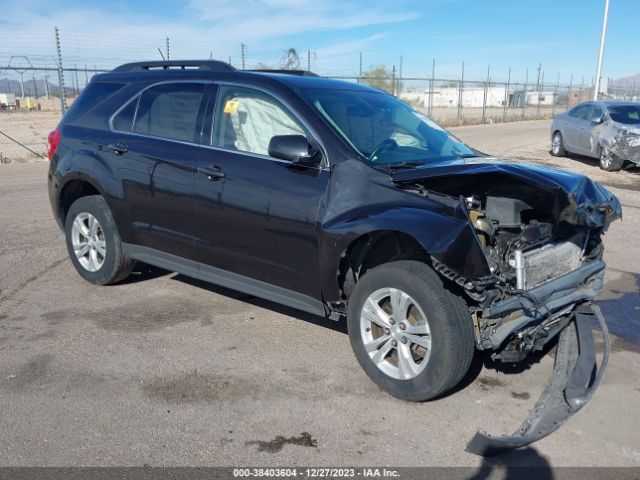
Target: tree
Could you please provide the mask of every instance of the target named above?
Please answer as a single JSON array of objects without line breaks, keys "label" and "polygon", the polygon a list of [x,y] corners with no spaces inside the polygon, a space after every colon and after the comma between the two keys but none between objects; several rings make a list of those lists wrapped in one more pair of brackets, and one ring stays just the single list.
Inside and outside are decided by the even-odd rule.
[{"label": "tree", "polygon": [[374,65],[362,74],[362,82],[372,87],[388,91],[392,94],[393,88],[392,76],[385,65]]},{"label": "tree", "polygon": [[274,66],[270,64],[268,64],[264,62],[258,62],[255,68],[258,70],[273,70],[274,68]]},{"label": "tree", "polygon": [[294,48],[290,48],[284,51],[284,54],[281,59],[280,64],[281,68],[287,70],[299,70],[301,62],[297,50]]}]

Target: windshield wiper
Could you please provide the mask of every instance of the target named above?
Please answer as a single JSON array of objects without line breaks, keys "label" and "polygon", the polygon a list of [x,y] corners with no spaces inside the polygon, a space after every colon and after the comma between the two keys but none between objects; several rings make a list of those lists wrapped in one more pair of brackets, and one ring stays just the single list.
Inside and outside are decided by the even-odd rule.
[{"label": "windshield wiper", "polygon": [[411,168],[425,165],[425,162],[403,162],[399,163],[391,163],[384,165],[384,169],[385,168],[390,171],[398,169]]}]

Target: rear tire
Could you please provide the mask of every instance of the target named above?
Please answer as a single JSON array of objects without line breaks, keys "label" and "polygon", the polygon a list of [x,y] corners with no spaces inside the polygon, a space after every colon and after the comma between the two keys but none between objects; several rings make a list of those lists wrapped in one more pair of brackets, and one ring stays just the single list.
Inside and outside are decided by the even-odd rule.
[{"label": "rear tire", "polygon": [[69,255],[76,270],[83,278],[91,283],[99,285],[105,285],[118,282],[128,277],[136,262],[126,257],[115,221],[104,197],[97,195],[78,198],[67,211],[65,225],[66,243]]},{"label": "rear tire", "polygon": [[558,131],[555,131],[552,137],[552,143],[550,152],[552,156],[561,157],[566,156],[566,151],[564,147],[562,134]]},{"label": "rear tire", "polygon": [[412,401],[422,401],[431,399],[448,391],[458,384],[468,371],[474,354],[474,342],[472,322],[464,301],[445,288],[440,277],[426,264],[416,261],[398,261],[381,265],[367,272],[358,281],[349,301],[347,322],[350,339],[355,356],[369,378],[382,389],[399,398]]},{"label": "rear tire", "polygon": [[616,155],[607,148],[603,146],[600,146],[600,160],[599,164],[601,169],[609,172],[618,171],[622,168],[624,164],[624,160]]}]

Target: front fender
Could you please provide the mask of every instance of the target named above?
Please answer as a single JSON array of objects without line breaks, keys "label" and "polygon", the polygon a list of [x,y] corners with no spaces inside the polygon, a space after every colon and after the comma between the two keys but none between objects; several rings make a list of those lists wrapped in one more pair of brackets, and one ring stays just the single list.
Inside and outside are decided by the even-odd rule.
[{"label": "front fender", "polygon": [[421,208],[390,205],[385,207],[379,207],[374,211],[368,210],[366,215],[353,212],[339,220],[325,225],[321,254],[324,298],[331,300],[339,298],[337,279],[340,260],[351,244],[364,235],[382,231],[394,231],[408,235],[417,241],[429,255],[461,277],[473,279],[490,275],[490,269],[477,237],[466,216],[451,216]]}]

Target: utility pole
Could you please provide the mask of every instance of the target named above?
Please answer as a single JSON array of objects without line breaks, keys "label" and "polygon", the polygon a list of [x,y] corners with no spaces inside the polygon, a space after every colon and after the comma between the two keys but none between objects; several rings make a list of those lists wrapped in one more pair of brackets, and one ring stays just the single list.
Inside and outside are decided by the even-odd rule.
[{"label": "utility pole", "polygon": [[66,109],[64,79],[62,61],[61,48],[60,44],[59,31],[57,26],[54,27],[55,31],[55,37],[56,45],[58,60],[58,76],[60,92],[61,106],[61,112],[64,116]]},{"label": "utility pole", "polygon": [[359,70],[358,83],[361,83],[362,81],[362,71],[363,59],[362,52],[360,52],[359,55]]},{"label": "utility pole", "polygon": [[526,118],[526,111],[527,99],[528,79],[528,69],[526,69],[525,78],[525,82],[523,88],[523,104],[522,119],[525,120]]},{"label": "utility pole", "polygon": [[510,77],[511,79],[511,67],[510,65],[508,72],[508,77],[507,82],[505,86],[505,93],[503,103],[503,122],[507,122],[507,113],[509,101]]},{"label": "utility pole", "polygon": [[401,95],[402,85],[401,83],[403,75],[403,56],[400,56],[399,66],[398,75],[398,96],[400,96]]},{"label": "utility pole", "polygon": [[25,98],[24,81],[24,72],[18,72],[20,73],[21,81],[21,97],[24,98]]},{"label": "utility pole", "polygon": [[36,74],[32,73],[32,80],[34,85],[35,97],[37,99],[39,98],[36,81],[35,79],[35,75]]},{"label": "utility pole", "polygon": [[392,95],[395,96],[396,96],[396,68],[395,63],[392,68]]},{"label": "utility pole", "polygon": [[608,15],[609,7],[610,0],[605,0],[605,8],[603,18],[599,52],[597,64],[593,100],[598,100],[599,91],[600,85],[602,64],[605,44],[607,24]]},{"label": "utility pole", "polygon": [[555,91],[553,95],[553,100],[552,115],[555,116],[556,106],[556,96],[559,96],[560,75],[560,73],[559,72],[557,75],[557,79]]},{"label": "utility pole", "polygon": [[488,66],[487,75],[487,79],[484,86],[483,106],[482,109],[482,122],[484,125],[486,118],[486,107],[488,91],[490,80],[490,65]]},{"label": "utility pole", "polygon": [[544,88],[544,71],[542,71],[541,74],[541,80],[539,86],[538,94],[537,109],[537,118],[541,117],[540,116],[540,110],[541,106],[540,103],[541,94]]},{"label": "utility pole", "polygon": [[307,71],[311,71],[311,52],[308,48],[307,53]]},{"label": "utility pole", "polygon": [[429,86],[428,112],[428,116],[431,117],[432,113],[433,99],[434,92],[435,72],[435,59],[434,57],[432,61],[432,65],[431,80]]},{"label": "utility pole", "polygon": [[461,121],[462,111],[463,96],[464,82],[464,62],[462,62],[462,66],[461,79],[459,85],[459,95],[458,102],[457,119],[458,123]]},{"label": "utility pole", "polygon": [[45,74],[45,90],[46,98],[49,99],[50,97],[49,87],[48,80],[48,74]]},{"label": "utility pole", "polygon": [[78,71],[77,66],[78,65],[74,64],[74,68],[75,86],[75,96],[77,97],[79,94],[79,86]]},{"label": "utility pole", "polygon": [[170,43],[168,35],[166,38],[166,60],[169,61],[170,59]]},{"label": "utility pole", "polygon": [[245,61],[246,63],[246,47],[244,43],[241,43],[241,61],[242,69],[244,70],[246,66]]},{"label": "utility pole", "polygon": [[571,74],[570,77],[569,85],[568,90],[567,109],[569,108],[571,104],[572,86],[573,78],[573,74]]}]

